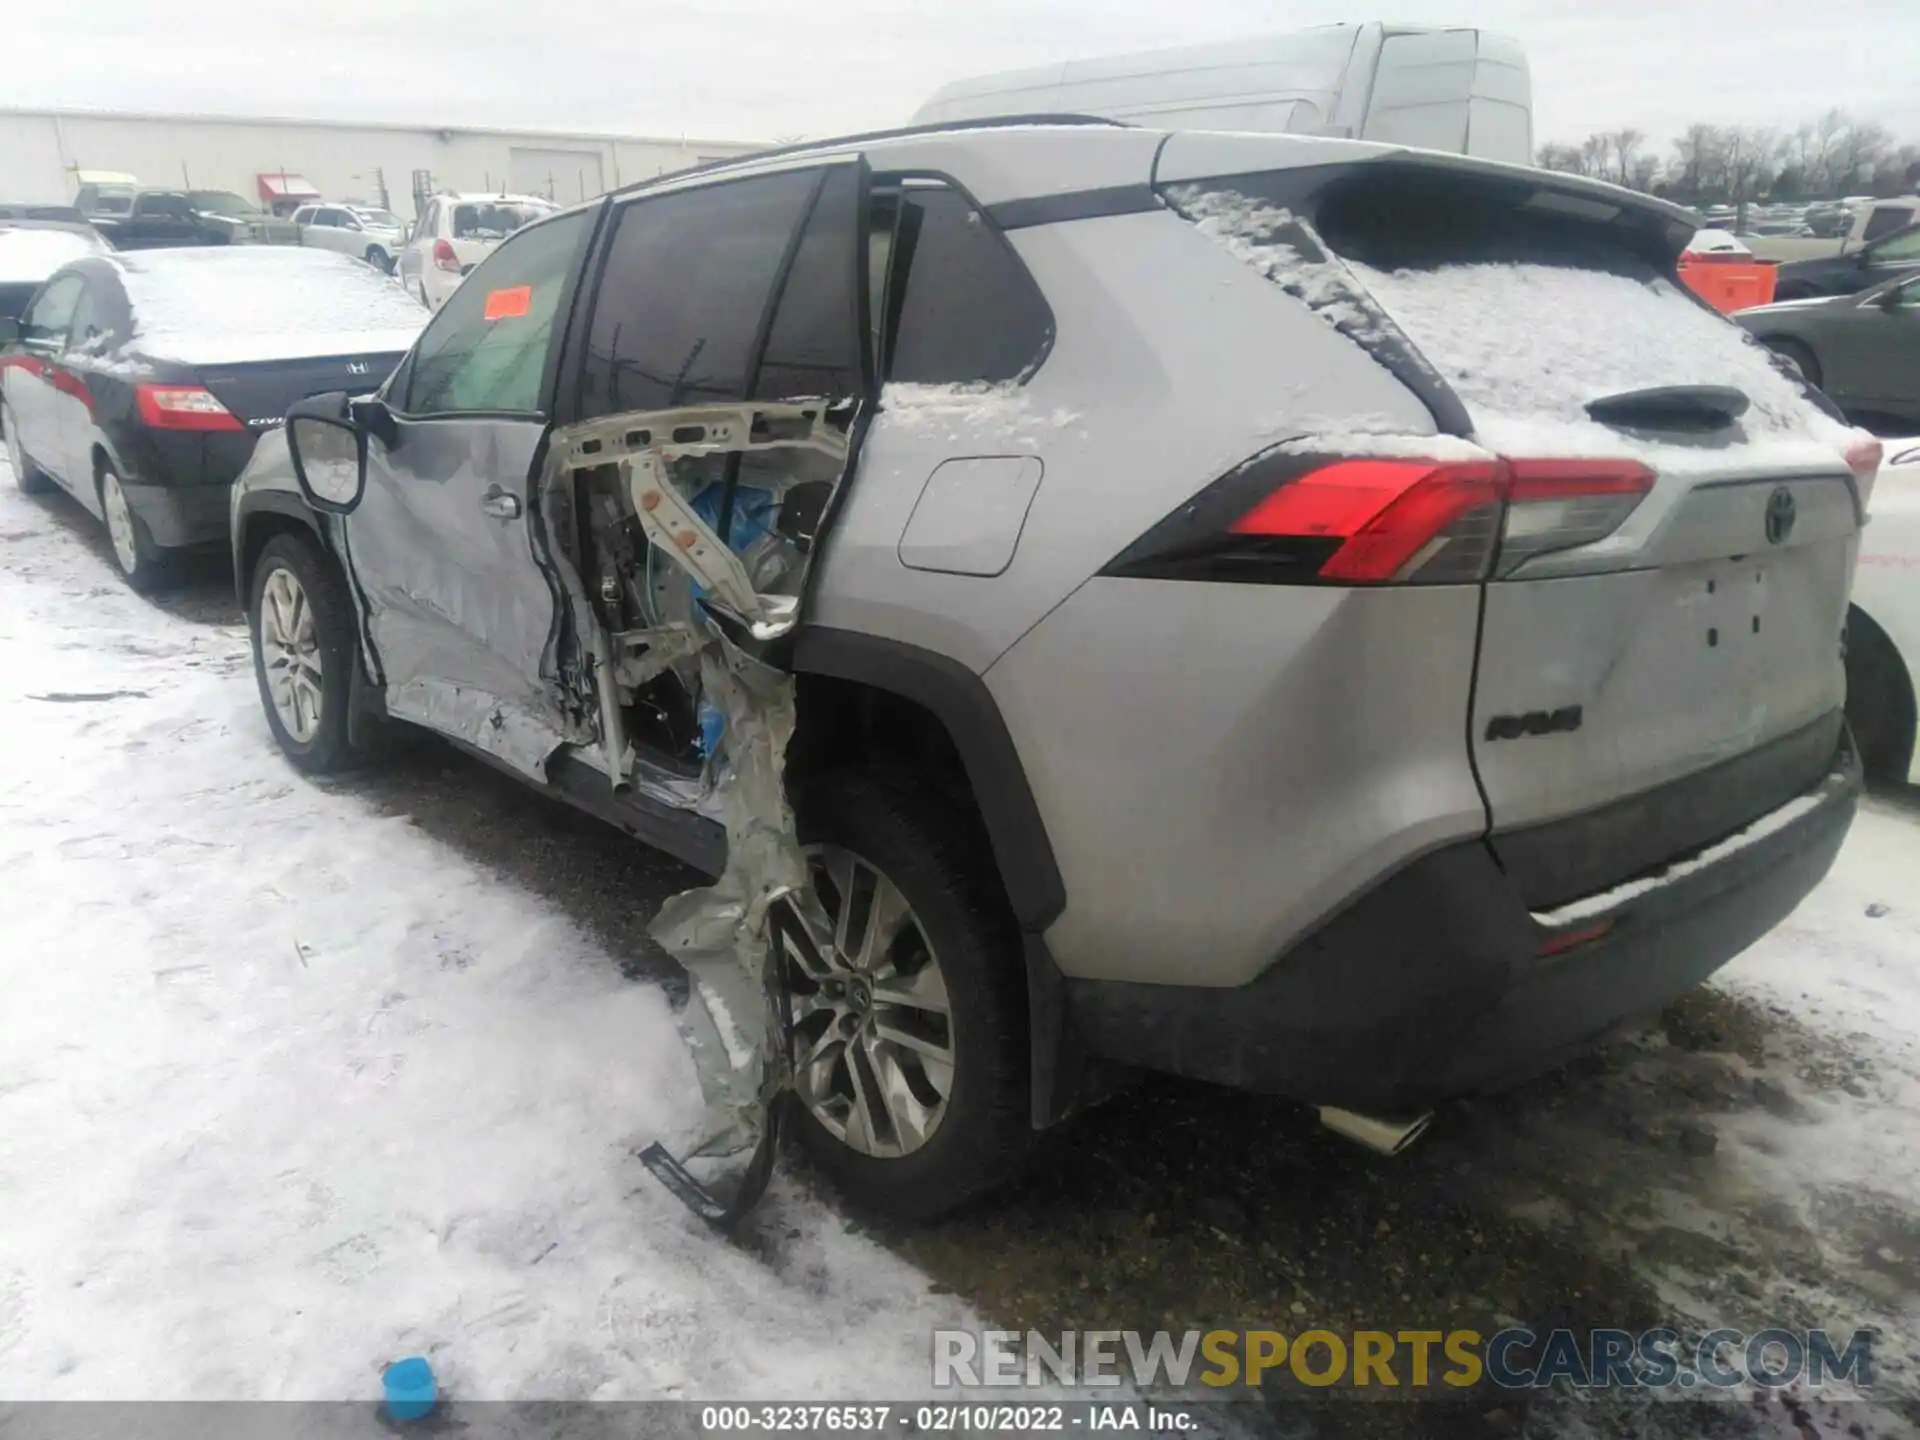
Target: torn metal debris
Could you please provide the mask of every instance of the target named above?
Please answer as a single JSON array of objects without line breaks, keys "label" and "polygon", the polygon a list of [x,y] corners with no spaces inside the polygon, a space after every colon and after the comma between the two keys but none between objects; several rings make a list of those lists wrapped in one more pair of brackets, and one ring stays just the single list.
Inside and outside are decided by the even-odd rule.
[{"label": "torn metal debris", "polygon": [[[778,662],[778,645],[794,628],[819,522],[847,467],[856,405],[819,402],[706,406],[604,417],[554,432],[541,491],[550,547],[569,596],[585,666],[574,688],[592,699],[599,763],[611,785],[677,797],[697,784],[699,806],[726,829],[727,862],[717,882],[673,896],[659,908],[649,932],[688,972],[691,984],[680,1022],[707,1102],[702,1134],[682,1161],[655,1143],[641,1157],[669,1189],[714,1223],[729,1223],[750,1208],[770,1179],[780,1100],[791,1084],[787,1004],[769,927],[769,910],[782,900],[820,922],[784,781],[785,754],[795,723],[793,680]],[[680,754],[688,773],[673,773],[637,758],[632,736],[645,727],[651,750]]]}]

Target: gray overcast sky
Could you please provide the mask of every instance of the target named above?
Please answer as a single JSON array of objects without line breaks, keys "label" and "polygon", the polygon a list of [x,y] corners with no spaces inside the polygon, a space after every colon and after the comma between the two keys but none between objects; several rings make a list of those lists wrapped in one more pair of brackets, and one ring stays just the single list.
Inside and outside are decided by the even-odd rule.
[{"label": "gray overcast sky", "polygon": [[17,0],[6,6],[1,104],[408,121],[754,140],[900,124],[937,85],[969,74],[1124,50],[1214,40],[1345,19],[1478,24],[1518,36],[1532,60],[1537,139],[1576,139],[1595,129],[1634,124],[1665,140],[1691,120],[1792,125],[1836,105],[1885,122],[1904,140],[1920,140],[1920,0],[1397,0],[1376,10],[1336,0],[663,0],[432,0]]}]

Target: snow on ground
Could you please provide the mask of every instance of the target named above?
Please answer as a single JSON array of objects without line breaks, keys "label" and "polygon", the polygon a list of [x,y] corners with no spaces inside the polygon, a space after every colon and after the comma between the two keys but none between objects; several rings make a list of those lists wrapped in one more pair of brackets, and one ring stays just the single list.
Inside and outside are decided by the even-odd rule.
[{"label": "snow on ground", "polygon": [[241,625],[193,623],[133,595],[46,506],[23,498],[0,464],[0,1213],[0,1398],[376,1398],[381,1363],[409,1352],[431,1355],[448,1392],[463,1398],[829,1397],[926,1393],[930,1328],[967,1320],[918,1273],[791,1188],[778,1188],[762,1221],[765,1257],[718,1239],[647,1176],[631,1152],[651,1139],[682,1140],[699,1115],[695,1079],[659,988],[630,981],[567,920],[414,828],[296,774],[274,750],[260,712]]},{"label": "snow on ground", "polygon": [[[373,1397],[383,1360],[426,1352],[457,1398],[909,1396],[926,1392],[929,1329],[976,1322],[898,1257],[854,1235],[799,1186],[779,1185],[746,1246],[719,1241],[656,1185],[631,1154],[649,1139],[683,1140],[699,1114],[696,1087],[661,990],[631,980],[563,914],[355,794],[304,780],[278,757],[259,712],[242,626],[134,597],[65,519],[73,507],[22,499],[0,466],[0,1273],[0,1398]],[[1880,1328],[1881,1402],[1907,1414],[1920,1375],[1920,795],[1868,800],[1832,876],[1783,924],[1683,1007],[1727,1031],[1688,1037],[1692,1020],[1607,1052],[1585,1073],[1462,1109],[1406,1159],[1408,1197],[1443,1173],[1477,1213],[1498,1206],[1644,1278],[1676,1322]],[[1008,1233],[1073,1237],[1040,1198],[948,1228],[977,1247],[975,1270],[1005,1261]],[[1318,1226],[1371,1193],[1357,1177],[1318,1186],[1281,1174]],[[1882,1406],[1838,1406],[1817,1433],[1920,1434]],[[1074,1253],[1080,1281],[1123,1273],[1103,1244]],[[1805,1437],[1790,1410],[1778,1407],[1740,1433]],[[1529,1426],[1528,1434],[1582,1434],[1578,1405]],[[1719,1142],[1705,1155],[1675,1145],[1672,1128],[1705,1126]],[[1453,1208],[1421,1213],[1393,1222],[1458,1229]],[[1238,1202],[1259,1214],[1291,1202],[1265,1189]],[[1601,1293],[1594,1323],[1624,1318]],[[1608,1409],[1589,1433],[1621,1433]]]}]

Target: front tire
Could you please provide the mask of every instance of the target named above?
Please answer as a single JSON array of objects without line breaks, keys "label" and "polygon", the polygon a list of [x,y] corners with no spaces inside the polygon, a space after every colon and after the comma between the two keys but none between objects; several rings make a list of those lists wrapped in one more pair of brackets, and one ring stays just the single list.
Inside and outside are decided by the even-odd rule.
[{"label": "front tire", "polygon": [[[857,1206],[906,1219],[932,1218],[1018,1175],[1032,1144],[1026,987],[1019,934],[977,822],[923,785],[873,771],[845,771],[818,777],[797,798],[799,835],[808,848],[821,907],[836,924],[829,945],[809,945],[789,910],[781,915],[778,941],[793,1001],[796,1130],[814,1161]],[[876,924],[888,926],[888,944],[861,943]]]},{"label": "front tire", "polygon": [[0,433],[3,433],[9,465],[16,486],[22,493],[33,494],[45,493],[51,486],[51,480],[35,466],[19,443],[15,418],[9,406],[0,401]]},{"label": "front tire", "polygon": [[168,553],[155,544],[145,523],[131,507],[118,476],[111,463],[103,461],[97,466],[97,493],[115,562],[131,588],[142,594],[160,590],[173,579],[175,572]]},{"label": "front tire", "polygon": [[364,256],[365,262],[384,273],[391,273],[392,265],[391,259],[383,248],[377,245],[368,246]]},{"label": "front tire", "polygon": [[294,535],[278,535],[267,542],[255,564],[249,582],[248,618],[258,689],[266,717],[277,744],[296,767],[310,774],[334,773],[351,767],[362,758],[350,740],[348,722],[355,633],[350,603],[339,571],[311,542]]}]

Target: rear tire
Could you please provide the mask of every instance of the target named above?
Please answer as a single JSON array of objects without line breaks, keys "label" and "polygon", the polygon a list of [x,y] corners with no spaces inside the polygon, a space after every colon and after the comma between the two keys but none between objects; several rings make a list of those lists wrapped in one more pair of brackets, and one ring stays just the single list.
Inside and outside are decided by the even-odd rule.
[{"label": "rear tire", "polygon": [[310,774],[329,774],[350,768],[365,758],[350,741],[348,720],[356,638],[352,611],[343,579],[332,561],[304,538],[282,534],[266,542],[248,582],[248,616],[258,691],[274,740],[296,767]]},{"label": "rear tire", "polygon": [[1808,346],[1796,340],[1783,337],[1771,337],[1763,342],[1768,348],[1792,365],[1809,384],[1819,388],[1823,381],[1823,372],[1816,357]]},{"label": "rear tire", "polygon": [[[894,887],[924,939],[944,988],[951,1073],[939,1121],[913,1149],[889,1156],[867,1153],[822,1122],[799,1083],[791,1107],[799,1137],[815,1162],[856,1206],[904,1219],[924,1219],[943,1213],[1018,1176],[1032,1145],[1027,1004],[1020,935],[978,823],[923,785],[874,771],[850,770],[825,774],[806,784],[796,801],[800,838],[807,846],[829,846],[858,858]],[[804,1059],[810,1038],[804,1029],[796,1033],[796,1048]],[[848,902],[822,894],[830,915]]]},{"label": "rear tire", "polygon": [[1847,720],[1854,735],[1866,773],[1877,778],[1903,782],[1909,773],[1916,737],[1916,699],[1913,682],[1894,645],[1874,621],[1856,608],[1849,609],[1846,627]]},{"label": "rear tire", "polygon": [[52,481],[31,461],[17,439],[16,423],[11,408],[0,401],[0,433],[3,433],[9,465],[17,488],[23,493],[32,494],[44,493],[51,488]]},{"label": "rear tire", "polygon": [[138,593],[151,593],[163,588],[174,579],[176,573],[169,553],[155,544],[145,523],[129,504],[116,471],[109,462],[102,460],[96,465],[96,488],[114,559],[129,586]]}]

